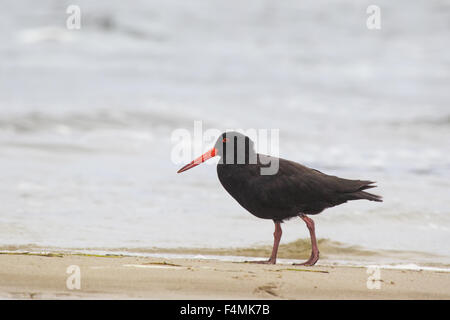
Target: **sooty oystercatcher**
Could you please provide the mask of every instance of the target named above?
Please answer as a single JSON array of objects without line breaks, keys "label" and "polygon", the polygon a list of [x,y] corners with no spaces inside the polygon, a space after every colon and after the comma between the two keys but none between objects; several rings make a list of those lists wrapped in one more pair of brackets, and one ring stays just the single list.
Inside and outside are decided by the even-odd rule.
[{"label": "sooty oystercatcher", "polygon": [[[217,167],[218,176],[222,185],[231,196],[243,207],[256,217],[273,220],[275,225],[273,249],[269,260],[255,262],[260,263],[275,264],[278,248],[282,233],[281,224],[284,220],[298,216],[305,222],[310,234],[312,249],[311,257],[301,265],[313,265],[319,260],[319,252],[316,240],[314,222],[308,215],[318,214],[327,208],[339,205],[348,201],[363,199],[381,202],[382,198],[377,195],[369,193],[363,190],[375,187],[374,182],[366,180],[351,180],[325,174],[292,161],[255,153],[253,141],[246,136],[237,132],[225,132],[220,136],[212,149],[190,163],[181,168],[178,173],[185,171],[192,168],[214,156],[221,157]],[[271,166],[279,168],[275,172],[267,170]]]}]

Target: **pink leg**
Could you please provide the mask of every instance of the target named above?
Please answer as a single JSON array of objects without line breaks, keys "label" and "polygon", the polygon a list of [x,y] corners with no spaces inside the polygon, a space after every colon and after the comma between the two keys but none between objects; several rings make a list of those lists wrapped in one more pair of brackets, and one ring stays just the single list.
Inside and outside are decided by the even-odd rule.
[{"label": "pink leg", "polygon": [[247,261],[251,263],[266,264],[276,264],[276,261],[277,253],[280,241],[282,235],[282,231],[280,222],[276,221],[274,221],[275,225],[275,230],[273,234],[274,238],[272,253],[269,259],[270,260],[258,261]]},{"label": "pink leg", "polygon": [[317,244],[315,233],[315,230],[314,221],[310,218],[303,214],[301,214],[300,217],[306,224],[310,234],[312,249],[311,255],[309,259],[306,262],[298,264],[294,264],[294,265],[298,265],[313,266],[319,259],[319,250]]}]

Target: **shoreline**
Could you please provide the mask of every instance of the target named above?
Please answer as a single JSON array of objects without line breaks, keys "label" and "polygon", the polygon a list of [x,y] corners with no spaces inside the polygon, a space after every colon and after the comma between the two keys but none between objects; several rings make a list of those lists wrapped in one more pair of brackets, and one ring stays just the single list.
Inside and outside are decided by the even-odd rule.
[{"label": "shoreline", "polygon": [[[207,247],[184,247],[166,248],[162,247],[110,248],[70,248],[34,245],[29,243],[28,245],[6,245],[0,246],[0,254],[73,255],[100,256],[141,257],[167,259],[195,259],[218,260],[226,262],[242,262],[248,260],[264,259],[270,255],[272,248],[268,245],[263,245],[248,247],[211,248]],[[319,239],[319,246],[321,250],[319,264],[325,265],[366,267],[374,265],[385,268],[408,269],[416,270],[425,269],[450,272],[450,257],[425,252],[378,249],[372,249],[343,243],[326,239]],[[298,240],[280,245],[277,261],[284,264],[295,263],[300,263],[307,260],[310,254],[310,244],[309,239],[298,239]]]},{"label": "shoreline", "polygon": [[[373,270],[365,267],[325,265],[319,264],[313,267],[295,266],[290,264],[264,265],[208,259],[191,259],[126,256],[109,256],[74,254],[41,254],[5,253],[0,255],[0,299],[201,299],[450,299],[450,273],[434,270],[379,269],[379,279],[372,282],[369,277],[378,275]],[[68,278],[77,273],[68,269],[71,265],[79,268],[80,288],[71,290],[67,287]]]},{"label": "shoreline", "polygon": [[[191,260],[208,261],[208,260],[221,262],[242,263],[261,260],[265,260],[265,257],[245,256],[236,256],[217,254],[192,254],[186,253],[182,254],[170,252],[144,253],[114,251],[92,250],[80,250],[22,251],[12,251],[0,250],[0,255],[22,255],[29,256],[52,257],[78,256],[83,257],[114,258],[141,258],[169,260],[173,259],[178,260]],[[344,260],[333,260],[321,258],[315,266],[334,267],[348,267],[363,268],[374,267],[382,269],[422,271],[432,271],[450,273],[450,265],[439,263],[411,263],[385,262],[377,263],[368,261]],[[301,263],[305,260],[297,259],[293,259],[277,258],[277,265],[281,265],[286,266]]]}]

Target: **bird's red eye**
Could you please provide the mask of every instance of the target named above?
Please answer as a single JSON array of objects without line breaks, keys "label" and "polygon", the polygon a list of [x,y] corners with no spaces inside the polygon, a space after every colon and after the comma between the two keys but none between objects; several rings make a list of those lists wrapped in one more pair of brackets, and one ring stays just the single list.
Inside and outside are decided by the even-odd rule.
[{"label": "bird's red eye", "polygon": [[223,142],[225,143],[229,141],[229,139],[227,138],[223,138]]}]

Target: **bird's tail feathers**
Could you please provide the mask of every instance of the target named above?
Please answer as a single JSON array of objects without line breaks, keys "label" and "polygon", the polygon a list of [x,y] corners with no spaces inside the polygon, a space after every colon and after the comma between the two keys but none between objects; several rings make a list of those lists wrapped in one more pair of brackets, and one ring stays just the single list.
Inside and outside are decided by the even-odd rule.
[{"label": "bird's tail feathers", "polygon": [[[360,199],[366,199],[371,201],[382,202],[383,202],[382,197],[378,195],[373,194],[368,192],[363,191],[359,191],[351,194],[353,196],[355,200]],[[372,187],[376,187],[374,186],[369,186]]]},{"label": "bird's tail feathers", "polygon": [[368,189],[378,187],[374,184],[377,182],[369,181],[360,181],[363,183],[358,189],[358,191],[360,191]]}]

